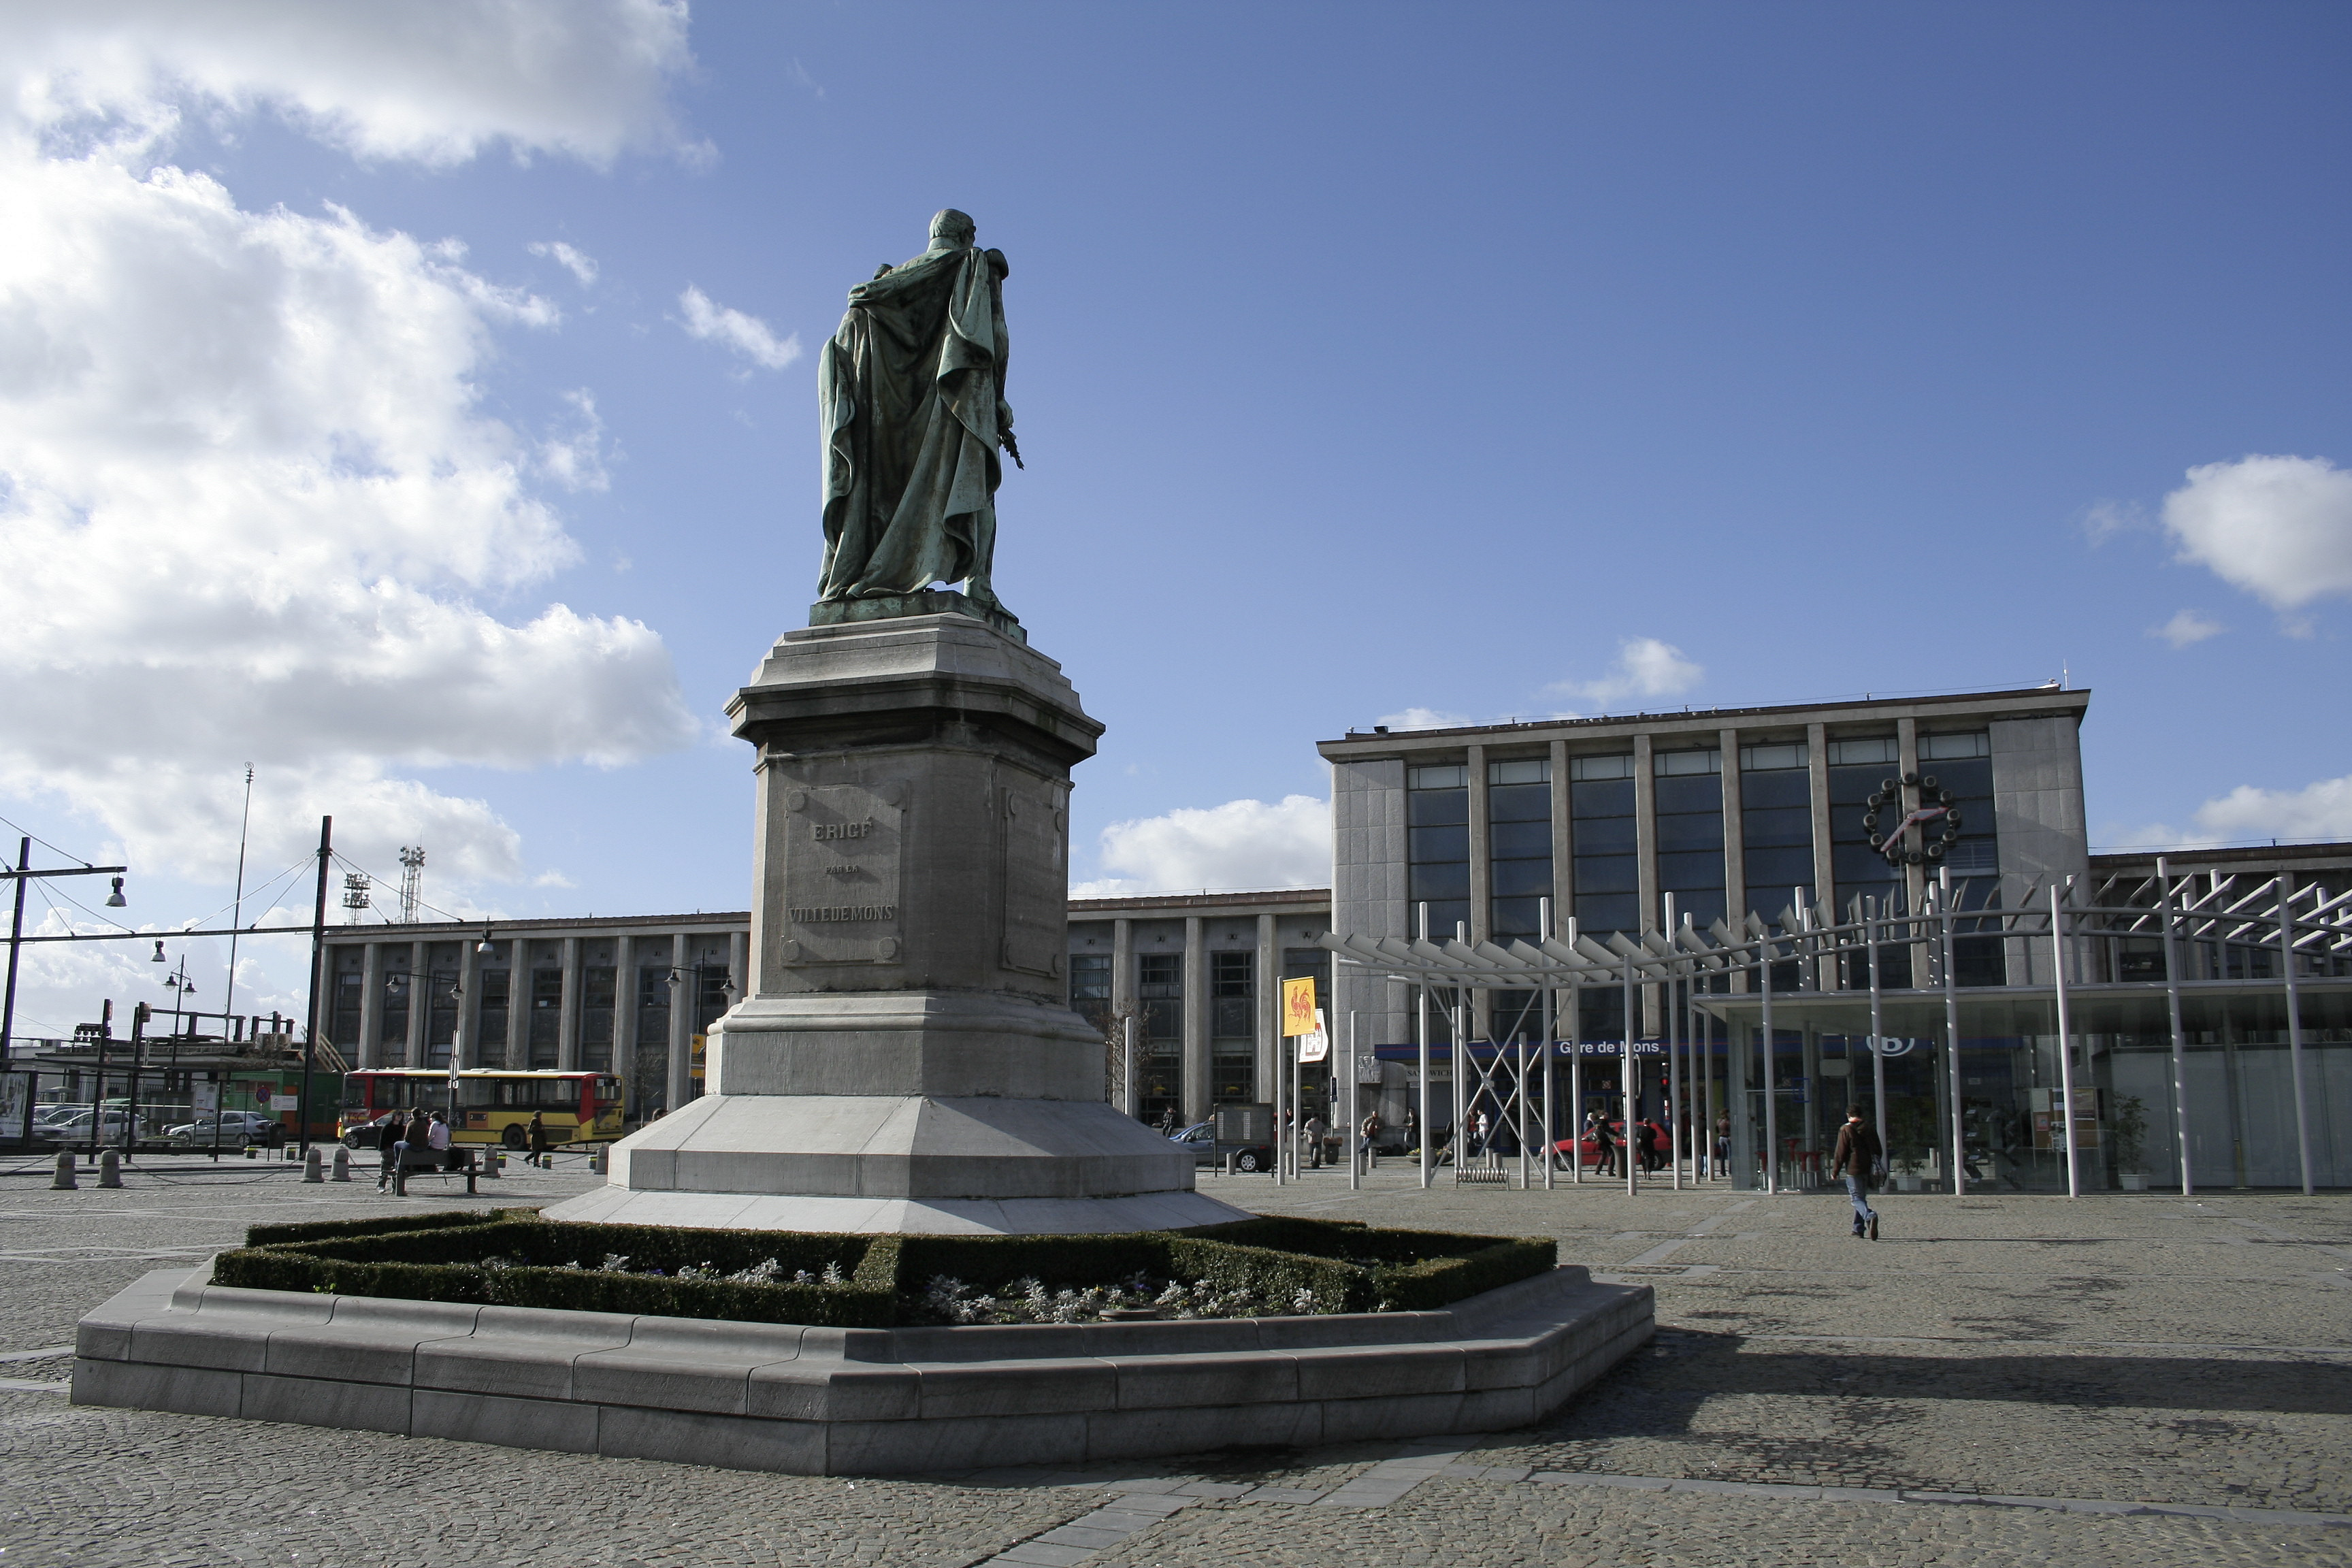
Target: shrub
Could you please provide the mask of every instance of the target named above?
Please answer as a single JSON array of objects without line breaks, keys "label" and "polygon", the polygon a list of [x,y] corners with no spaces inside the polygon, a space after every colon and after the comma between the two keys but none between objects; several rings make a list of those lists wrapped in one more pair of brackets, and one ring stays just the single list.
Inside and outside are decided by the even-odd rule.
[{"label": "shrub", "polygon": [[992,1295],[1012,1288],[1084,1291],[1143,1275],[1172,1281],[1181,1295],[1271,1313],[1427,1310],[1547,1270],[1555,1261],[1555,1242],[1376,1229],[1347,1222],[1259,1219],[1193,1232],[1053,1237],[880,1237],[547,1222],[528,1209],[403,1216],[390,1220],[254,1227],[247,1247],[220,1256],[213,1278],[222,1286],[752,1321],[879,1328],[926,1315],[921,1298],[934,1280],[950,1278]]}]

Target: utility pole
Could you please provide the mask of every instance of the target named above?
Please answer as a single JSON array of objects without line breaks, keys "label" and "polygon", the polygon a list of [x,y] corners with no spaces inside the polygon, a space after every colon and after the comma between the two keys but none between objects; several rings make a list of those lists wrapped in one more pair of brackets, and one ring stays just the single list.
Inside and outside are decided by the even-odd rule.
[{"label": "utility pole", "polygon": [[300,1150],[307,1155],[310,1142],[312,1079],[320,1026],[327,900],[331,860],[331,816],[322,816],[316,885],[307,1029],[301,1081],[298,1098]]},{"label": "utility pole", "polygon": [[246,865],[251,791],[255,773],[249,763],[246,768],[244,804],[241,818],[240,837],[228,961],[228,968],[224,1004],[225,1014],[234,1013],[234,991],[236,970],[237,929],[242,923],[242,893]]}]

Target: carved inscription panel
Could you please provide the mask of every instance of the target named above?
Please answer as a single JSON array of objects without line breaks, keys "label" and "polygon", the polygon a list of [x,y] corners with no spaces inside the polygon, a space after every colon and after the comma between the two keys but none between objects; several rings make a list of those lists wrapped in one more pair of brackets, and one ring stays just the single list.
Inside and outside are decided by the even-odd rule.
[{"label": "carved inscription panel", "polygon": [[785,964],[898,962],[901,953],[902,827],[907,803],[907,785],[894,781],[877,785],[825,785],[791,788],[786,798],[785,895],[780,957]]},{"label": "carved inscription panel", "polygon": [[1003,966],[1044,976],[1058,976],[1063,969],[1067,909],[1066,815],[1063,792],[1047,785],[1006,787],[1001,796],[1004,853],[1003,874],[1004,928]]}]

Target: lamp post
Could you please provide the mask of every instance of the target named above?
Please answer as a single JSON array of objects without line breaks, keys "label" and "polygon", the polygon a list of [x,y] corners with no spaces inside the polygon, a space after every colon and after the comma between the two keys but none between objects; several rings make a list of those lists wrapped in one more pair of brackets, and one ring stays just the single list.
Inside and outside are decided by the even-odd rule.
[{"label": "lamp post", "polygon": [[[673,1068],[666,1098],[675,1101],[665,1110],[681,1109],[691,1097],[691,1038],[700,1031],[699,1008],[704,979],[709,966],[699,958],[690,966],[671,968],[666,979],[671,990],[671,1005],[674,1019],[677,1015],[681,990],[688,984],[688,975],[692,976],[692,992],[685,1033],[688,1043],[686,1059]],[[740,986],[730,972],[721,990],[728,1007],[731,1007],[740,995]]]}]

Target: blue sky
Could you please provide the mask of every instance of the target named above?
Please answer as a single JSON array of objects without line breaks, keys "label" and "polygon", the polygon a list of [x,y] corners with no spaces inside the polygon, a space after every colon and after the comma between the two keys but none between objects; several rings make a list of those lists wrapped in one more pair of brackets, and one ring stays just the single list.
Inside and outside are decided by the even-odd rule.
[{"label": "blue sky", "polygon": [[[256,867],[292,867],[325,810],[364,866],[423,838],[428,900],[470,915],[744,907],[751,776],[719,710],[774,636],[804,622],[819,555],[813,368],[850,284],[920,250],[929,214],[957,205],[1010,259],[1011,396],[1029,465],[1002,489],[998,589],[1110,729],[1075,797],[1075,873],[1107,887],[1236,886],[1317,879],[1318,739],[1375,721],[1738,704],[2071,679],[2096,690],[2085,734],[2094,837],[2106,844],[2352,834],[2352,773],[2340,724],[2352,521],[2345,381],[2352,19],[2337,5],[1013,6],[583,4],[537,8],[217,6],[202,30],[142,4],[0,10],[19,43],[0,191],[37,238],[0,271],[0,342],[16,343],[0,506],[21,698],[0,715],[0,813],[78,855],[130,858],[139,920],[174,924],[226,900],[244,761],[257,764]],[[38,1019],[145,981],[129,963],[44,955]],[[264,947],[247,996],[292,1003],[300,959]]]}]

